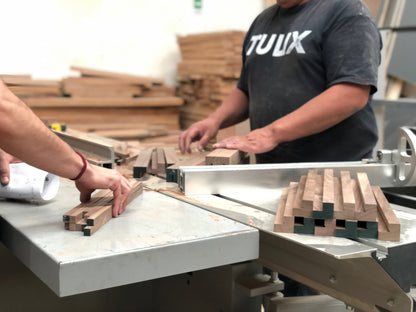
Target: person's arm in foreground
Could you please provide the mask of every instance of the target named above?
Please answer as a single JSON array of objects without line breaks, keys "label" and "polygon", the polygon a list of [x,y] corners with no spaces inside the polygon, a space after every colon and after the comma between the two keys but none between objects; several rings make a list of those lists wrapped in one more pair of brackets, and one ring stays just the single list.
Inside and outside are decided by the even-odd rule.
[{"label": "person's arm in foreground", "polygon": [[[2,83],[0,83],[0,146],[4,151],[33,166],[65,178],[72,179],[76,178],[80,173],[84,165],[84,163],[80,156],[68,145],[60,139],[42,123],[40,119],[19,99]],[[111,189],[114,195],[113,208],[113,216],[115,217],[125,210],[126,200],[132,188],[126,179],[121,176],[117,171],[87,164],[86,169],[80,178],[75,181],[77,187],[80,192],[80,201],[84,202],[89,200],[92,192],[96,189]]]},{"label": "person's arm in foreground", "polygon": [[291,141],[321,132],[337,124],[362,109],[367,103],[370,92],[370,86],[365,86],[347,83],[334,85],[293,112],[262,128],[252,131],[246,135],[230,137],[213,145],[214,148],[238,149],[239,150],[252,153],[263,153],[271,150],[281,143]]},{"label": "person's arm in foreground", "polygon": [[198,149],[201,150],[205,147],[209,140],[215,136],[219,129],[228,127],[238,123],[248,118],[248,99],[244,92],[237,88],[235,88],[226,98],[218,109],[216,110],[205,119],[201,121],[197,122],[192,125],[180,135],[179,142],[179,147],[182,154],[186,152],[191,153],[191,143],[194,141],[199,140]]}]

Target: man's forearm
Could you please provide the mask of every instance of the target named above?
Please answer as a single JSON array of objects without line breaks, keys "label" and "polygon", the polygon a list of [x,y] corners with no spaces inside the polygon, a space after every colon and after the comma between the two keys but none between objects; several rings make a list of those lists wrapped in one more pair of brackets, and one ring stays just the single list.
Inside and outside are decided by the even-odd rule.
[{"label": "man's forearm", "polygon": [[277,144],[294,140],[321,132],[335,125],[354,114],[365,106],[368,100],[370,87],[351,84],[338,84],[328,89],[299,108],[295,111],[281,118],[270,125],[274,135]]}]

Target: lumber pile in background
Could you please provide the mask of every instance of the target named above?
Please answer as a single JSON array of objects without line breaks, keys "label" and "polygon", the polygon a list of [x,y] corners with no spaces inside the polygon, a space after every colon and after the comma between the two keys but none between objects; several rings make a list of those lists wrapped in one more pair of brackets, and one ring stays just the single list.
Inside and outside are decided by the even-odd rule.
[{"label": "lumber pile in background", "polygon": [[319,175],[317,169],[308,171],[307,176],[302,176],[300,181],[290,183],[289,187],[283,190],[277,211],[274,226],[274,232],[281,232],[343,237],[355,239],[360,238],[371,238],[388,241],[400,241],[400,223],[380,188],[376,186],[371,186],[366,173],[357,173],[357,179],[352,179],[349,171],[340,171],[340,177],[335,177],[332,169],[325,169],[323,175]]},{"label": "lumber pile in background", "polygon": [[189,35],[177,39],[181,52],[182,60],[178,65],[178,74],[177,79],[179,83],[177,90],[177,95],[184,99],[184,106],[181,107],[180,120],[180,125],[182,129],[186,128],[193,123],[206,117],[221,104],[222,101],[236,85],[241,69],[242,60],[241,53],[245,32],[235,31],[229,31],[227,32],[219,32]]},{"label": "lumber pile in background", "polygon": [[32,97],[45,97],[62,96],[60,81],[54,80],[37,80],[33,79],[30,75],[0,75],[0,79],[5,83],[12,92],[20,98],[24,99]]},{"label": "lumber pile in background", "polygon": [[182,99],[175,96],[175,88],[165,85],[163,80],[159,79],[78,67],[71,67],[72,70],[79,72],[79,77],[68,77],[58,81],[35,80],[26,75],[17,76],[9,75],[0,75],[0,77],[13,92],[18,96],[34,111],[37,116],[48,123],[62,123],[74,129],[89,132],[108,137],[120,139],[136,139],[145,137],[165,135],[171,130],[179,130],[179,110],[183,103]]}]

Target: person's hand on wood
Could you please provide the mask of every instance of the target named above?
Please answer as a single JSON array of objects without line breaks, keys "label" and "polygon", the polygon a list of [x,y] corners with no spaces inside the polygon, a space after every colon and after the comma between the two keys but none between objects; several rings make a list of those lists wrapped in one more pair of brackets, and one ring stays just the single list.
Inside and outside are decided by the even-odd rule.
[{"label": "person's hand on wood", "polygon": [[98,189],[109,189],[113,191],[114,198],[113,203],[113,217],[116,217],[122,213],[126,208],[128,196],[132,190],[132,187],[128,181],[117,171],[89,164],[88,164],[85,171],[80,178],[75,181],[76,186],[80,193],[80,199],[83,203],[90,200],[92,192]]},{"label": "person's hand on wood", "polygon": [[186,152],[191,153],[191,143],[195,141],[199,140],[198,147],[197,145],[198,150],[202,151],[207,144],[211,138],[215,137],[218,131],[219,127],[218,123],[212,118],[208,118],[201,121],[197,122],[192,125],[186,130],[182,132],[179,138],[179,147],[182,154]]},{"label": "person's hand on wood", "polygon": [[275,148],[278,144],[273,134],[271,127],[265,127],[260,129],[254,130],[246,135],[229,137],[213,145],[213,148],[217,148],[234,149],[250,153],[258,154],[267,152]]},{"label": "person's hand on wood", "polygon": [[13,163],[21,162],[20,160],[13,156],[7,153],[0,149],[0,180],[2,185],[6,185],[9,183],[10,179],[10,164]]}]

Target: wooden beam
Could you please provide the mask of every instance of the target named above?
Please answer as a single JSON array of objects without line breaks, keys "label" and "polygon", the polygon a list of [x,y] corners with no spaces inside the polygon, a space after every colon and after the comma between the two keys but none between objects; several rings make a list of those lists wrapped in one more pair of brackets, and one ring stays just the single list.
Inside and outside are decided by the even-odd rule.
[{"label": "wooden beam", "polygon": [[246,153],[238,150],[222,149],[215,149],[206,156],[206,165],[226,165],[241,164],[246,154]]},{"label": "wooden beam", "polygon": [[353,189],[353,185],[351,179],[350,172],[348,171],[341,171],[341,186],[342,190],[343,208],[345,219],[354,219],[355,203],[355,199]]},{"label": "wooden beam", "polygon": [[357,173],[357,183],[362,200],[361,214],[360,212],[356,217],[357,220],[368,221],[376,221],[377,215],[377,203],[367,175],[366,173]]},{"label": "wooden beam", "polygon": [[305,209],[310,209],[312,212],[313,206],[313,204],[315,196],[315,182],[317,173],[317,169],[312,169],[308,171],[308,172],[305,184],[305,189],[303,194],[302,203],[302,208]]},{"label": "wooden beam", "polygon": [[151,161],[151,160],[153,149],[145,149],[147,150],[140,151],[140,152],[133,166],[133,177],[136,178],[140,178],[145,175],[149,168]]},{"label": "wooden beam", "polygon": [[378,240],[393,241],[400,241],[400,222],[395,214],[381,189],[377,186],[373,186],[372,189],[374,193],[378,206],[377,205],[378,214],[377,221],[379,222],[378,235]]},{"label": "wooden beam", "polygon": [[32,108],[45,108],[49,107],[70,108],[91,108],[116,107],[121,108],[144,107],[178,107],[183,105],[183,99],[176,97],[138,97],[134,98],[100,97],[79,97],[75,98],[69,97],[36,97],[32,98],[28,98],[24,100],[27,105]]}]

